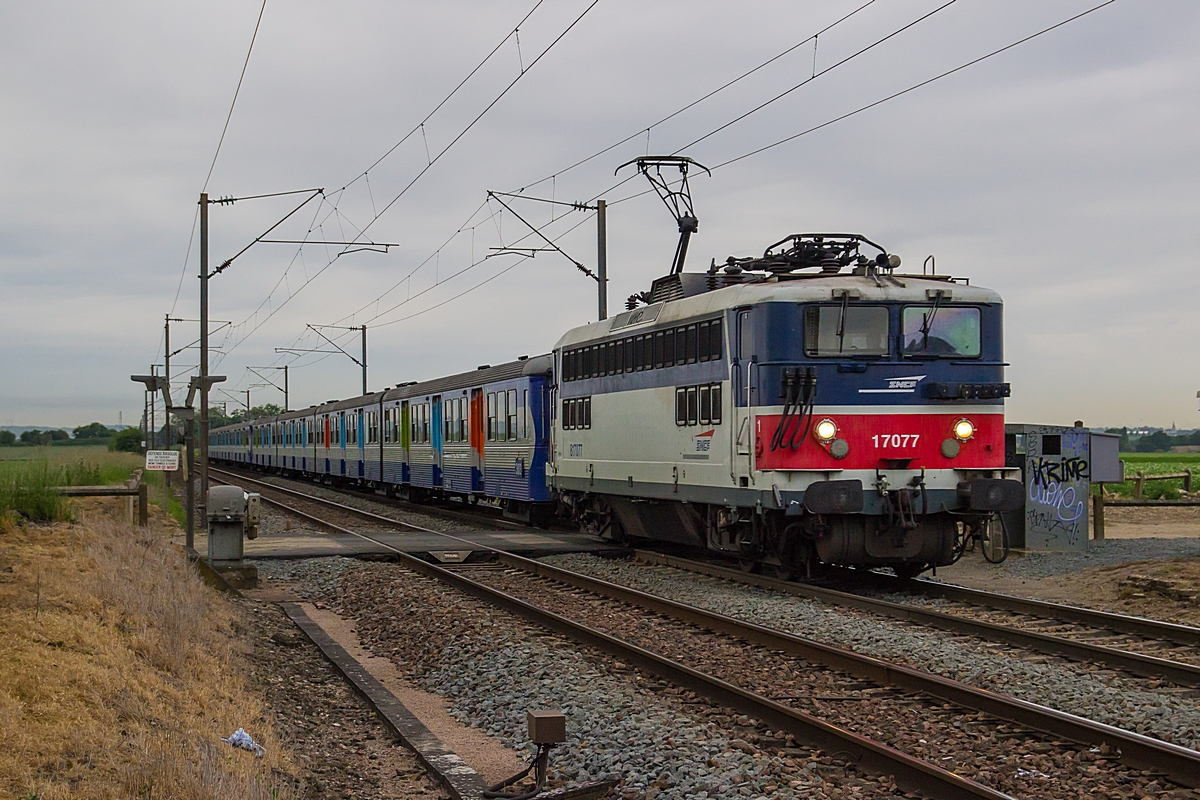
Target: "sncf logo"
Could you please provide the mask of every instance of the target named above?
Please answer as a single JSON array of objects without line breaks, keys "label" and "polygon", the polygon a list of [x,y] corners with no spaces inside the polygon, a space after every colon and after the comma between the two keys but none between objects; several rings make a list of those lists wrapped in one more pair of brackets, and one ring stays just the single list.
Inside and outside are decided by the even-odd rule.
[{"label": "sncf logo", "polygon": [[928,376],[925,375],[898,377],[887,379],[887,383],[886,388],[859,388],[858,393],[914,393],[918,384]]},{"label": "sncf logo", "polygon": [[696,434],[693,437],[696,452],[709,452],[715,429],[710,430]]}]

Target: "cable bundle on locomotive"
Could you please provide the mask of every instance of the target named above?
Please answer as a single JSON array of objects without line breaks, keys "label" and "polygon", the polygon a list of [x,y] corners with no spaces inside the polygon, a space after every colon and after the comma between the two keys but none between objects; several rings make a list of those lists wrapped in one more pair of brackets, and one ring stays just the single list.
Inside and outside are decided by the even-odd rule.
[{"label": "cable bundle on locomotive", "polygon": [[[698,227],[688,199],[663,181],[655,185],[677,218],[681,237],[672,269],[619,315],[565,332],[550,354],[214,430],[209,450],[213,459],[373,487],[413,498],[454,497],[499,503],[508,514],[539,524],[561,515],[606,539],[640,538],[688,544],[737,559],[747,568],[764,562],[792,575],[818,563],[890,567],[904,576],[954,562],[965,525],[977,528],[1022,504],[1022,485],[1006,477],[1004,454],[1002,303],[997,293],[948,276],[899,274],[900,258],[858,234],[792,234],[753,258],[732,258],[701,273],[682,272],[688,238]],[[638,159],[639,170],[675,165],[686,175],[687,159]]]}]

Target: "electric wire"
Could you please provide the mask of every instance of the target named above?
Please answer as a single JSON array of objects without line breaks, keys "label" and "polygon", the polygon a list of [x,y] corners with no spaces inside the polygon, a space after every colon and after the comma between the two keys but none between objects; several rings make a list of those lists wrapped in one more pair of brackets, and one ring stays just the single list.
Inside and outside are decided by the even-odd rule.
[{"label": "electric wire", "polygon": [[[494,99],[418,172],[384,208],[374,215],[366,225],[361,228],[356,236],[342,238],[355,242],[419,181],[439,159],[448,152],[530,71],[598,4],[599,0],[593,1],[531,61]],[[256,331],[343,255],[351,251],[349,244],[336,254],[319,270],[305,281],[262,319],[228,348],[233,349]],[[237,325],[244,326],[257,314],[258,310]]]},{"label": "electric wire", "polygon": [[230,107],[229,111],[220,136],[216,150],[202,188],[202,193],[206,191],[218,158],[240,91],[246,72],[253,48],[261,23],[267,0],[263,0],[251,40]]},{"label": "electric wire", "polygon": [[[721,162],[711,169],[717,169],[733,164],[839,122],[904,95],[968,68],[1021,45],[1093,13],[1116,2],[1116,0],[1107,0],[1097,5],[983,55],[970,60],[958,66],[853,110],[762,147],[757,148]],[[425,309],[403,317],[381,323],[376,322],[375,328],[391,325],[411,319],[442,307],[502,276],[523,263],[523,259],[512,264],[481,282],[451,297]],[[445,280],[377,314],[367,321],[367,325],[425,294],[445,282]],[[652,190],[644,190],[609,202],[611,206],[648,194]],[[954,0],[942,6],[885,38],[889,38],[954,2]],[[468,271],[484,261],[486,256],[446,279],[448,281]],[[585,218],[555,239],[560,238],[588,220]],[[385,294],[363,307],[360,311],[382,299]],[[700,141],[732,123],[727,124],[698,140]],[[520,238],[518,242],[532,235],[532,233]],[[456,236],[462,232],[461,228],[453,235]],[[628,180],[619,182],[616,186],[620,186]],[[845,63],[846,58],[837,63]],[[817,74],[825,74],[826,69]],[[478,213],[477,209],[472,218]]]},{"label": "electric wire", "polygon": [[834,124],[878,106],[968,68],[1089,15],[1118,1],[1106,0],[1101,3],[1086,10],[1011,43],[909,87],[805,130],[719,163],[712,168],[713,170],[733,164]]}]

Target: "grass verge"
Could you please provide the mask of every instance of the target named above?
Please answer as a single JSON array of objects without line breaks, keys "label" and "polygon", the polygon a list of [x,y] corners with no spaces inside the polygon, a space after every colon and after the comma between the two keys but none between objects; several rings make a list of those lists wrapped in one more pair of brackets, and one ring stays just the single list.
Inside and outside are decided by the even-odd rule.
[{"label": "grass verge", "polygon": [[[128,480],[135,470],[144,467],[144,458],[138,454],[109,451],[106,447],[86,447],[60,448],[41,447],[21,449],[20,458],[3,458],[8,453],[0,453],[0,518],[14,514],[24,519],[38,521],[70,521],[72,507],[69,501],[52,491],[57,486],[102,485],[118,484]],[[164,509],[182,525],[185,519],[184,507],[167,488],[163,472],[143,472],[143,480],[150,486],[150,500]]]},{"label": "grass verge", "polygon": [[[0,743],[0,796],[46,800],[62,798],[263,798],[291,798],[293,770],[261,704],[240,672],[236,609],[204,585],[179,551],[168,544],[169,529],[131,529],[122,521],[91,513],[81,524],[18,526],[0,520]],[[268,749],[262,760],[218,741],[242,726]]]}]

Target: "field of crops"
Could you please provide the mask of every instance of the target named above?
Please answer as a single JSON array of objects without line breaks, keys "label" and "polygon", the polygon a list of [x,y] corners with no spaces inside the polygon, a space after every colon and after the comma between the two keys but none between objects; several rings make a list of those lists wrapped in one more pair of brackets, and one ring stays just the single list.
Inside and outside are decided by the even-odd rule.
[{"label": "field of crops", "polygon": [[[1125,475],[1129,480],[1121,484],[1105,484],[1105,491],[1123,496],[1130,497],[1134,496],[1134,476],[1140,471],[1147,476],[1182,473],[1190,469],[1196,477],[1192,487],[1194,492],[1200,488],[1200,453],[1121,453],[1121,459],[1125,465]],[[1147,479],[1144,488],[1144,497],[1151,499],[1181,499],[1182,480],[1156,481]]]}]

